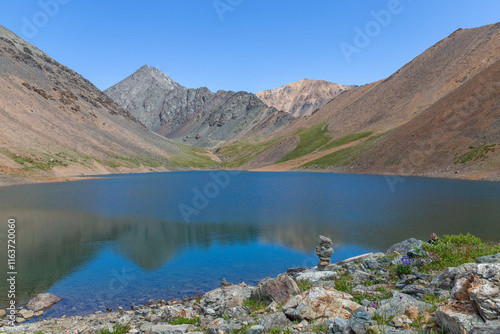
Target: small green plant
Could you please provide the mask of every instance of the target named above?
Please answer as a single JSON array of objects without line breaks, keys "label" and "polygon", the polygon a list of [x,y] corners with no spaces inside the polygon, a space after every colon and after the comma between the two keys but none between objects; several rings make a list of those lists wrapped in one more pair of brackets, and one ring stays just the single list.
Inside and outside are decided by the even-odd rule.
[{"label": "small green plant", "polygon": [[108,331],[110,330],[104,329],[103,329],[97,332],[97,334],[123,334],[128,333],[128,332],[131,328],[129,324],[120,324],[118,323],[114,325],[113,332]]},{"label": "small green plant", "polygon": [[282,329],[278,327],[277,327],[270,329],[268,332],[268,334],[280,334],[282,333]]},{"label": "small green plant", "polygon": [[174,325],[189,324],[194,325],[198,325],[200,320],[198,319],[200,318],[191,318],[179,317],[169,321],[169,324]]},{"label": "small green plant", "polygon": [[307,279],[303,280],[301,280],[297,281],[297,285],[300,291],[303,292],[312,288],[312,282],[311,282]]},{"label": "small green plant", "polygon": [[327,122],[321,122],[309,128],[302,128],[295,133],[300,137],[300,141],[294,150],[285,155],[278,163],[298,158],[313,152],[328,143],[332,139],[328,134],[328,129]]},{"label": "small green plant", "polygon": [[457,158],[454,163],[456,164],[461,163],[463,164],[470,161],[476,161],[482,159],[487,158],[488,153],[493,152],[495,152],[495,148],[496,144],[493,144],[489,145],[482,145],[478,147],[471,146],[469,147],[469,151]]},{"label": "small green plant", "polygon": [[448,267],[455,267],[465,263],[475,262],[475,259],[479,257],[493,254],[500,253],[500,244],[495,244],[483,243],[480,238],[474,236],[469,233],[465,235],[446,235],[433,244],[424,244],[423,248],[430,254],[431,261],[423,266],[423,270],[442,270]]},{"label": "small green plant", "polygon": [[243,302],[243,306],[248,307],[252,313],[258,310],[265,309],[269,303],[270,302],[266,299],[261,299],[252,298],[248,299]]},{"label": "small green plant", "polygon": [[381,315],[377,313],[375,313],[373,317],[373,320],[377,322],[378,325],[388,325],[389,320],[387,316],[385,315]]},{"label": "small green plant", "polygon": [[351,293],[353,288],[353,286],[351,282],[352,275],[342,274],[336,279],[335,280],[335,289],[339,291],[344,292]]},{"label": "small green plant", "polygon": [[320,325],[316,325],[312,328],[312,332],[316,333],[323,332],[325,333],[328,332],[328,328],[327,326],[323,324],[318,324]]},{"label": "small green plant", "polygon": [[413,271],[413,266],[412,268],[413,263],[413,260],[406,256],[407,255],[403,256],[398,265],[395,267],[395,271],[397,275],[406,274],[411,274]]}]

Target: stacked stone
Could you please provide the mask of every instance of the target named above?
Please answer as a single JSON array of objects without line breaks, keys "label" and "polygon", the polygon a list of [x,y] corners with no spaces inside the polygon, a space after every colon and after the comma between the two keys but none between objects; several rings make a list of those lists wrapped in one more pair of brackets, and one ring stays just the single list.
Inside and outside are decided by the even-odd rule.
[{"label": "stacked stone", "polygon": [[324,236],[320,235],[319,238],[320,236],[321,241],[319,246],[316,246],[316,253],[320,260],[319,264],[318,265],[318,270],[323,271],[331,264],[331,257],[334,253],[334,251],[332,247],[331,247],[333,244],[332,240]]}]

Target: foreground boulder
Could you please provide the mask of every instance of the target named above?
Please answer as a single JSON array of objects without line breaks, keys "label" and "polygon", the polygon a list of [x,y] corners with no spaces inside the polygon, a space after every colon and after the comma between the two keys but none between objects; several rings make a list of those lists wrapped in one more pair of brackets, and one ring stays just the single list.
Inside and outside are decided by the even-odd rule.
[{"label": "foreground boulder", "polygon": [[360,305],[352,301],[352,296],[346,293],[340,292],[328,287],[314,287],[298,295],[291,297],[283,307],[283,311],[290,319],[299,321],[306,320],[310,321],[318,319],[330,319],[341,318],[348,319],[351,315],[353,311],[360,307]]},{"label": "foreground boulder", "polygon": [[300,291],[295,281],[291,277],[286,274],[280,274],[276,279],[266,278],[259,282],[254,292],[254,298],[261,299],[268,299],[274,301],[279,304],[287,301],[289,297],[296,295],[300,293]]},{"label": "foreground boulder", "polygon": [[200,304],[205,314],[212,315],[221,316],[227,311],[231,313],[231,309],[242,307],[244,301],[250,299],[255,288],[256,287],[250,287],[243,283],[229,286],[222,288],[218,288],[207,293],[201,298]]},{"label": "foreground boulder", "polygon": [[451,333],[500,333],[500,263],[484,263],[482,264],[465,264],[455,268],[448,268],[436,277],[436,284],[446,285],[453,284],[452,291],[452,298],[438,308],[436,312],[436,321],[442,329]]},{"label": "foreground boulder", "polygon": [[473,304],[465,302],[458,302],[449,300],[446,304],[441,306],[437,309],[435,314],[436,322],[446,333],[457,334],[467,334],[490,333],[500,333],[500,321],[489,321],[485,322],[478,314]]},{"label": "foreground boulder", "polygon": [[26,304],[26,308],[35,312],[48,310],[49,309],[54,305],[59,302],[63,300],[62,298],[58,297],[53,294],[49,293],[41,293],[29,301],[27,305]]}]

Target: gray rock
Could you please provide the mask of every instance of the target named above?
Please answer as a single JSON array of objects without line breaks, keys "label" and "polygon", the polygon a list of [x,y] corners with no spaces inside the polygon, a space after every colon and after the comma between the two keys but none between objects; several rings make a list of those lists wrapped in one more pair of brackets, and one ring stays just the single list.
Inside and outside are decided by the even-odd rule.
[{"label": "gray rock", "polygon": [[406,255],[412,248],[417,247],[422,247],[423,243],[421,240],[413,239],[415,238],[412,238],[405,240],[396,244],[392,246],[388,249],[387,254],[390,254],[395,252]]},{"label": "gray rock", "polygon": [[291,277],[295,277],[300,273],[304,271],[310,269],[306,267],[297,267],[295,268],[291,268],[287,269],[287,272],[285,273]]},{"label": "gray rock", "polygon": [[205,314],[220,316],[225,313],[225,311],[231,308],[242,306],[244,301],[250,299],[255,288],[243,284],[239,284],[221,288],[210,291],[203,296],[200,302],[200,305],[204,311]]},{"label": "gray rock", "polygon": [[440,306],[436,311],[435,317],[438,325],[445,331],[453,334],[474,333],[478,333],[482,331],[486,333],[498,333],[494,331],[500,327],[500,321],[490,321],[484,322],[476,312],[472,302],[466,303],[461,302],[458,307],[454,306],[453,303]]},{"label": "gray rock", "polygon": [[485,256],[477,258],[475,261],[475,262],[479,264],[482,263],[496,263],[500,262],[500,253],[497,253],[499,254]]},{"label": "gray rock", "polygon": [[353,277],[351,281],[352,281],[352,284],[357,285],[367,281],[370,281],[373,277],[374,276],[370,274],[360,270],[359,270],[355,272]]},{"label": "gray rock", "polygon": [[283,312],[276,312],[278,313],[271,314],[264,317],[263,317],[259,323],[259,325],[263,326],[266,331],[268,331],[273,328],[280,328],[284,329],[288,327],[291,323],[287,318]]},{"label": "gray rock", "polygon": [[458,267],[451,267],[447,268],[443,271],[434,277],[430,284],[428,288],[437,288],[445,290],[451,290],[455,284],[456,280],[470,275],[470,273],[475,272],[477,269],[478,264],[469,263],[467,264],[463,264]]},{"label": "gray rock", "polygon": [[156,325],[151,327],[151,329],[150,333],[153,334],[182,334],[187,332],[188,328],[191,325],[185,324],[181,324],[183,325]]},{"label": "gray rock", "polygon": [[375,270],[379,265],[377,261],[373,259],[370,259],[362,263],[367,269]]},{"label": "gray rock", "polygon": [[260,325],[254,325],[250,327],[247,333],[250,334],[258,334],[262,333],[265,329],[264,330],[264,326]]},{"label": "gray rock", "polygon": [[49,309],[54,305],[63,299],[54,295],[55,294],[47,293],[42,293],[30,300],[26,306],[26,308],[35,312],[48,310]]},{"label": "gray rock", "polygon": [[348,322],[349,326],[354,333],[359,334],[366,334],[368,329],[372,324],[371,320],[371,316],[369,313],[363,312],[355,312],[350,318]]},{"label": "gray rock", "polygon": [[332,329],[333,332],[336,333],[343,332],[348,326],[348,320],[343,318],[335,318],[333,322]]},{"label": "gray rock", "polygon": [[336,288],[334,280],[330,280],[328,281],[317,281],[312,283],[312,286],[315,287],[329,287],[334,289]]},{"label": "gray rock", "polygon": [[451,293],[450,291],[437,288],[435,288],[429,287],[431,288],[427,288],[427,292],[439,298],[440,299],[448,299],[451,297]]},{"label": "gray rock", "polygon": [[384,257],[386,255],[383,253],[367,253],[361,255],[349,258],[342,261],[339,263],[342,265],[349,263],[360,263],[364,262],[369,259],[377,260]]},{"label": "gray rock", "polygon": [[31,310],[22,309],[18,312],[21,317],[27,320],[29,320],[33,318],[34,316],[34,312]]},{"label": "gray rock", "polygon": [[283,310],[290,319],[302,321],[303,319],[310,321],[318,319],[325,319],[338,317],[349,318],[353,311],[360,307],[360,305],[352,301],[352,296],[346,293],[344,293],[328,288],[314,287],[298,295],[291,297],[283,306]]},{"label": "gray rock", "polygon": [[207,332],[208,330],[208,334],[216,334],[225,333],[227,334],[232,333],[235,328],[232,325],[228,324],[219,324],[221,325],[216,325],[208,327]]},{"label": "gray rock", "polygon": [[295,278],[297,281],[302,280],[309,280],[310,282],[314,282],[322,280],[326,280],[325,281],[334,279],[338,277],[337,273],[332,271],[320,271],[316,268],[312,268],[298,274]]},{"label": "gray rock", "polygon": [[421,298],[427,293],[427,289],[423,286],[418,284],[413,284],[415,285],[408,285],[404,287],[401,291],[401,293],[407,294],[412,296],[415,297]]},{"label": "gray rock", "polygon": [[295,282],[291,277],[286,274],[280,274],[277,278],[273,279],[268,278],[262,280],[258,283],[257,287],[254,291],[254,297],[258,299],[266,299],[274,301],[279,304],[285,302],[291,296],[299,294],[300,290]]},{"label": "gray rock", "polygon": [[403,314],[407,306],[411,305],[417,307],[421,313],[431,308],[431,305],[417,299],[409,295],[404,294],[396,291],[392,291],[393,296],[388,299],[382,300],[381,305],[377,310],[375,314],[382,316],[386,318],[395,316],[399,314]]},{"label": "gray rock", "polygon": [[500,263],[486,263],[484,264],[479,264],[473,280],[468,291],[469,298],[474,302],[477,308],[484,319],[493,320],[500,319]]},{"label": "gray rock", "polygon": [[346,269],[346,273],[350,275],[354,275],[356,272],[360,270],[359,266],[353,263],[346,263],[348,264],[344,264],[343,267],[344,268]]}]

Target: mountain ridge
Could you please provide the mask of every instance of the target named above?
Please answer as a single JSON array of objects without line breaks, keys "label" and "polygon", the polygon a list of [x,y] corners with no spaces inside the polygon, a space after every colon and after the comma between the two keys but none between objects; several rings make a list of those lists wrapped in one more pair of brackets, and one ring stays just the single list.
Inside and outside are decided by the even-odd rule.
[{"label": "mountain ridge", "polygon": [[23,178],[46,179],[52,177],[65,177],[86,174],[92,175],[136,171],[164,170],[179,167],[179,161],[211,161],[195,155],[192,151],[149,131],[126,110],[117,105],[85,78],[51,58],[42,51],[0,25],[0,101],[0,173],[4,175],[17,176]]},{"label": "mountain ridge", "polygon": [[266,104],[289,113],[294,117],[309,116],[317,110],[325,105],[336,96],[350,89],[357,87],[353,85],[342,85],[322,80],[311,80],[306,78],[299,81],[284,85],[278,88],[257,92],[256,95]]},{"label": "mountain ridge", "polygon": [[[195,146],[210,147],[217,146],[238,139],[247,134],[260,135],[268,135],[276,129],[293,121],[293,117],[263,103],[255,94],[244,92],[225,91],[221,90],[213,93],[206,87],[194,88],[187,88],[177,83],[158,70],[147,66],[143,66],[131,75],[105,91],[108,96],[128,111],[149,129],[175,141]],[[170,82],[168,86],[162,85],[162,81],[154,81],[159,77],[165,80],[172,80],[175,84]]]}]

